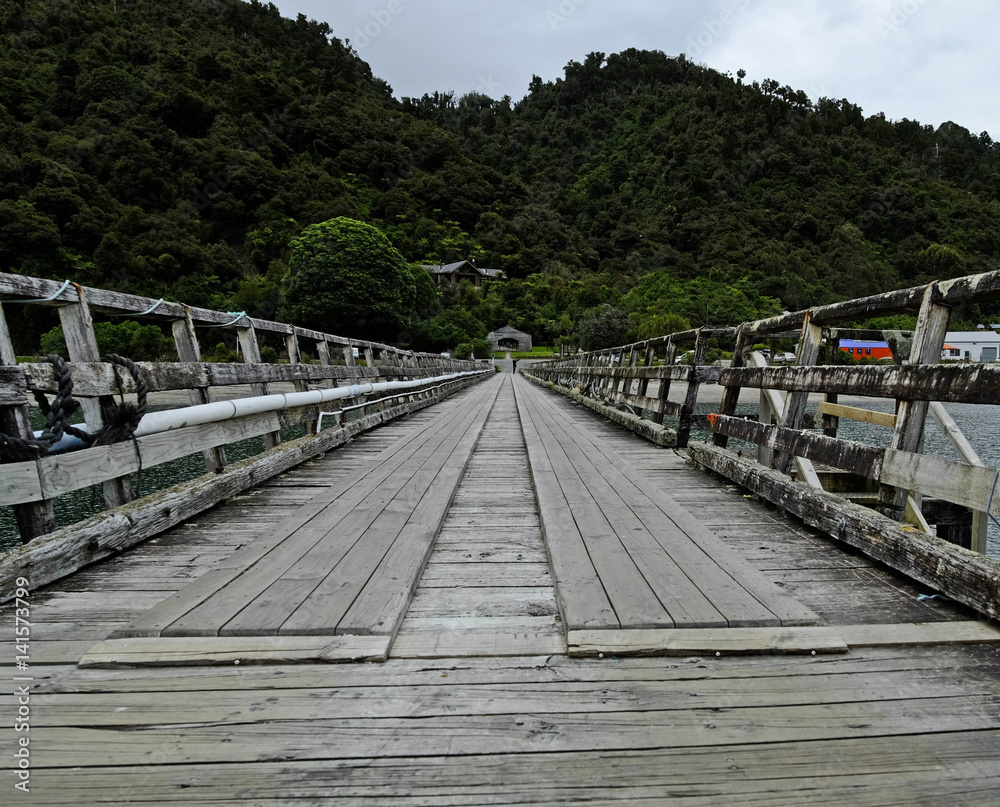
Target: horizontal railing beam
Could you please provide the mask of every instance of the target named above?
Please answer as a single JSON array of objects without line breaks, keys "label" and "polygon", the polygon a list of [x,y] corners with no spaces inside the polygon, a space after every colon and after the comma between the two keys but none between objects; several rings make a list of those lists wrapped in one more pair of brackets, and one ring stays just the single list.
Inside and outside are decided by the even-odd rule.
[{"label": "horizontal railing beam", "polygon": [[855,367],[843,366],[732,368],[722,370],[719,384],[746,388],[843,394],[865,397],[982,404],[995,404],[1000,398],[1000,367],[985,365],[909,365],[884,367],[870,366]]}]

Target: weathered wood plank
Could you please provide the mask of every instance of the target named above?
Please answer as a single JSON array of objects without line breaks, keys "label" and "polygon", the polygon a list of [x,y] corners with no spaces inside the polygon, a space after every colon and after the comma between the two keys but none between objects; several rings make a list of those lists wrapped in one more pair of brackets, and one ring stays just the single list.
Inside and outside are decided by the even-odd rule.
[{"label": "weathered wood plank", "polygon": [[[648,482],[602,441],[586,431],[556,426],[558,411],[555,400],[535,392],[537,406],[551,414],[553,426],[563,443],[589,447],[572,456],[577,467],[587,465],[607,477],[608,486],[602,499],[615,509],[606,491],[613,488],[622,506],[628,507],[659,541],[661,551],[669,555],[723,616],[723,623],[733,627],[753,625],[796,625],[815,624],[817,617],[813,612],[783,594],[734,552],[713,536],[674,500],[658,487]],[[696,612],[694,594],[680,583],[674,583],[686,608],[689,601]],[[645,575],[649,579],[666,573],[658,567]],[[688,626],[697,627],[700,619]],[[619,532],[632,533],[632,528]],[[708,626],[714,622],[700,622]]]},{"label": "weathered wood plank", "polygon": [[[375,457],[358,477],[347,480],[296,511],[291,517],[227,561],[225,568],[204,577],[135,622],[131,629],[142,635],[162,631],[174,635],[215,635],[224,629],[231,635],[274,635],[302,601],[347,553],[428,456],[432,455],[443,439],[441,427],[465,416],[463,412],[454,410],[427,424],[400,450],[390,448]],[[325,619],[330,633],[334,633],[336,622]],[[323,544],[324,537],[332,534],[333,538]]]},{"label": "weathered wood plank", "polygon": [[932,726],[935,732],[998,730],[1000,718],[991,696],[951,696],[886,701],[863,700],[833,705],[829,704],[732,708],[732,699],[725,699],[711,715],[711,730],[706,730],[705,719],[693,720],[690,711],[675,708],[632,712],[626,724],[618,712],[596,712],[581,700],[579,711],[561,714],[537,710],[513,727],[510,715],[478,709],[474,714],[445,715],[419,720],[411,712],[404,717],[319,719],[285,724],[279,734],[272,721],[249,722],[235,732],[226,724],[149,726],[140,732],[129,732],[128,742],[123,744],[120,730],[61,726],[31,728],[51,759],[57,756],[63,766],[144,765],[151,751],[158,750],[164,766],[211,762],[286,761],[291,753],[298,760],[310,759],[387,757],[425,754],[429,745],[445,742],[453,749],[458,742],[464,754],[531,753],[537,751],[541,733],[547,751],[567,753],[589,750],[627,750],[730,746],[745,742],[768,743],[803,741],[915,735]]},{"label": "weathered wood plank", "polygon": [[[674,619],[664,606],[651,583],[627,548],[632,535],[616,528],[609,508],[595,497],[588,480],[590,469],[580,464],[558,434],[553,434],[553,424],[538,404],[539,392],[525,388],[524,405],[520,410],[521,419],[530,418],[558,481],[561,496],[571,512],[587,553],[599,578],[599,585],[606,594],[614,611],[614,618],[593,627],[650,627],[659,625],[674,626]],[[564,596],[558,582],[560,571],[557,566],[555,572],[561,609],[569,613],[575,609],[562,601]],[[546,510],[542,507],[543,523],[547,534],[551,526],[545,519]],[[543,494],[540,490],[537,494],[541,503]],[[567,619],[567,629],[574,624]],[[593,590],[584,596],[595,596]]]},{"label": "weathered wood plank", "polygon": [[876,398],[905,398],[911,400],[995,404],[1000,398],[1000,366],[983,365],[925,365],[844,367],[840,366],[741,368],[723,369],[720,381],[725,386],[736,385],[749,388],[765,388],[794,391],[822,392]]},{"label": "weathered wood plank", "polygon": [[877,480],[881,471],[885,451],[860,443],[778,426],[765,425],[756,421],[710,414],[709,419],[714,432],[763,446],[775,451],[785,451],[797,456],[845,470]]},{"label": "weathered wood plank", "polygon": [[588,657],[610,655],[723,655],[797,653],[806,654],[847,653],[848,647],[838,629],[821,627],[786,627],[782,628],[721,628],[709,629],[569,631],[567,638],[569,656]]},{"label": "weathered wood plank", "polygon": [[1000,642],[1000,629],[984,622],[936,622],[932,623],[865,625],[839,626],[837,629],[851,648],[862,647],[906,647],[926,645],[995,644]]},{"label": "weathered wood plank", "polygon": [[1000,498],[993,495],[998,480],[996,469],[959,463],[936,457],[902,451],[874,448],[863,444],[775,426],[765,426],[756,422],[710,415],[714,429],[723,434],[784,451],[838,468],[906,490],[914,490],[935,498],[983,512],[992,501],[991,514],[1000,515]]},{"label": "weathered wood plank", "polygon": [[[260,483],[310,458],[343,444],[356,435],[407,414],[434,405],[439,396],[393,407],[351,422],[343,429],[329,429],[313,438],[305,438],[287,443],[271,455],[229,466],[222,474],[213,474],[136,501],[121,509],[96,516],[58,531],[0,556],[0,600],[10,599],[16,577],[29,576],[32,588],[43,586],[96,561],[117,553],[173,526],[252,486]],[[457,382],[436,395],[446,395],[483,379],[473,378]]]},{"label": "weathered wood plank", "polygon": [[41,481],[41,488],[37,496],[32,496],[30,490],[13,490],[10,495],[17,498],[8,500],[0,491],[0,505],[39,499],[48,499],[101,482],[136,472],[141,468],[148,468],[198,452],[205,448],[219,446],[267,433],[278,427],[278,418],[275,412],[236,420],[191,427],[139,438],[134,442],[92,447],[84,450],[41,458],[34,463],[21,463],[10,467],[15,470],[27,465],[36,466],[36,475]]},{"label": "weathered wood plank", "polygon": [[592,561],[589,556],[581,533],[574,519],[572,510],[563,493],[558,476],[537,428],[528,411],[525,388],[515,383],[514,390],[542,522],[542,529],[548,550],[563,623],[568,628],[581,628],[619,623]]},{"label": "weathered wood plank", "polygon": [[[434,476],[429,486],[418,492],[418,502],[397,537],[346,610],[337,630],[345,632],[386,632],[394,636],[399,628],[422,571],[427,563],[434,541],[448,513],[449,507],[501,388],[501,381],[489,381],[485,388],[489,391],[478,412],[466,428],[462,437],[453,450],[440,464],[434,463]],[[312,596],[321,595],[322,585]],[[349,566],[346,575],[353,576]]]},{"label": "weathered wood plank", "polygon": [[101,667],[180,666],[251,663],[270,663],[281,664],[314,662],[327,663],[342,662],[383,661],[387,658],[389,641],[387,636],[285,637],[266,636],[258,637],[164,638],[137,638],[106,640],[95,645],[80,659],[80,668]]},{"label": "weathered wood plank", "polygon": [[985,512],[1000,516],[1000,496],[993,495],[999,479],[997,469],[955,462],[932,456],[889,449],[885,451],[885,458],[878,478],[885,484],[906,490],[914,490],[929,496]]},{"label": "weathered wood plank", "polygon": [[817,406],[817,415],[849,419],[859,422],[894,428],[897,420],[896,415],[850,406],[841,405],[828,402],[820,402]]},{"label": "weathered wood plank", "polygon": [[800,485],[774,471],[744,460],[729,452],[713,446],[697,444],[689,448],[692,458],[700,464],[747,488],[759,496],[781,506],[813,527],[858,549],[880,562],[993,618],[1000,616],[1000,598],[998,594],[1000,563],[928,535],[906,528],[870,509],[846,501],[835,495]]}]

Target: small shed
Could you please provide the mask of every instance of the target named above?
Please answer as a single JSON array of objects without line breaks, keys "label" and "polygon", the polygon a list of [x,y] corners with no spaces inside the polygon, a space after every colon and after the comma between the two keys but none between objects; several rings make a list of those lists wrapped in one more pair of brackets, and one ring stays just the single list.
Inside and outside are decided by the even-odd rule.
[{"label": "small shed", "polygon": [[530,335],[508,326],[506,326],[487,335],[487,339],[491,342],[494,351],[514,350],[520,352],[532,352],[532,338]]}]

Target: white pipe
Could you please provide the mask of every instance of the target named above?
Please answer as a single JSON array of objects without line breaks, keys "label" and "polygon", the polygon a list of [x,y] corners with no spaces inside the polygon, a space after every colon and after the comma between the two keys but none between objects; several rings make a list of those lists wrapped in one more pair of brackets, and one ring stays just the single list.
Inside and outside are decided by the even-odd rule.
[{"label": "white pipe", "polygon": [[145,414],[135,432],[136,437],[165,432],[190,426],[224,421],[230,419],[302,406],[315,405],[357,396],[419,387],[485,373],[490,371],[469,371],[441,376],[404,381],[370,383],[320,390],[261,396],[216,402]]}]

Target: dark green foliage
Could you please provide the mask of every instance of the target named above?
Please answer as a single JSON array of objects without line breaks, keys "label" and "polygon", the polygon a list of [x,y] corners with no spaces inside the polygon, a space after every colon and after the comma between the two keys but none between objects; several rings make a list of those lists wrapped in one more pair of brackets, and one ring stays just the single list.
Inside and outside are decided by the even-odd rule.
[{"label": "dark green foliage", "polygon": [[[80,282],[265,317],[276,317],[293,240],[309,226],[343,216],[377,226],[409,264],[474,259],[510,278],[488,290],[439,294],[426,275],[410,267],[406,303],[362,326],[419,349],[446,350],[508,324],[531,333],[539,343],[576,342],[585,313],[608,303],[629,313],[629,339],[682,325],[721,324],[996,267],[1000,244],[1000,148],[987,133],[975,135],[953,122],[934,127],[865,113],[848,99],[812,98],[773,79],[753,84],[660,52],[595,53],[570,63],[556,82],[533,81],[523,101],[436,92],[401,102],[329,25],[304,18],[283,19],[273,5],[237,0],[19,1],[0,13],[0,269]],[[12,328],[23,351],[36,349],[42,320],[12,310]],[[958,317],[996,320],[1000,314],[969,306]]]},{"label": "dark green foliage", "polygon": [[627,314],[616,306],[606,304],[587,314],[579,324],[579,332],[582,348],[586,351],[590,351],[622,345],[627,341],[629,325]]},{"label": "dark green foliage", "polygon": [[492,354],[492,345],[487,339],[474,339],[472,343],[473,349],[473,355],[475,359],[488,359]]},{"label": "dark green foliage", "polygon": [[[94,328],[100,355],[117,354],[136,361],[176,361],[177,357],[172,339],[164,334],[157,325],[143,325],[137,322],[126,320],[118,323],[106,322],[95,322]],[[66,348],[63,329],[57,326],[41,336],[41,353],[66,356]]]},{"label": "dark green foliage", "polygon": [[395,340],[414,312],[415,283],[412,271],[401,255],[380,231],[365,223],[342,217],[308,227],[291,243],[289,270],[284,283],[280,315],[289,322],[322,331],[371,340]]}]

